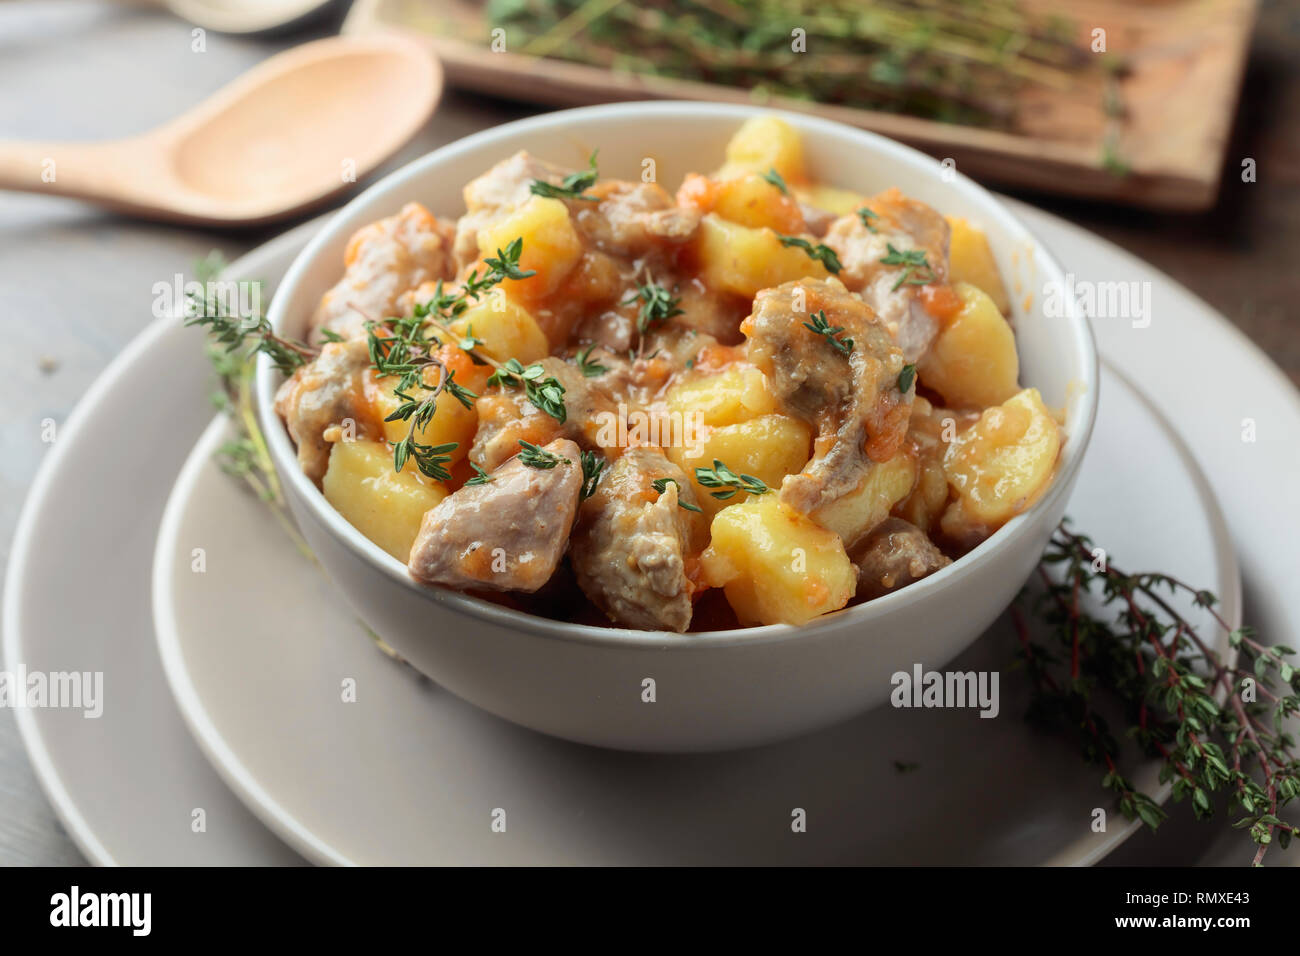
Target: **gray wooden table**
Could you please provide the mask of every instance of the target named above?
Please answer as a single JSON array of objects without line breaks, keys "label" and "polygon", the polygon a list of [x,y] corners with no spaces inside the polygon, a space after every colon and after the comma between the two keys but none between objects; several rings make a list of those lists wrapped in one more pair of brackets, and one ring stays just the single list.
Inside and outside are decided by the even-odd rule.
[{"label": "gray wooden table", "polygon": [[[41,419],[63,420],[98,372],[150,319],[153,282],[190,269],[194,260],[216,247],[231,259],[291,224],[260,232],[222,233],[137,222],[60,199],[0,192],[0,317],[5,345],[0,354],[0,573],[7,564],[17,515],[46,448],[39,437]],[[206,53],[191,52],[190,25],[151,8],[88,0],[0,0],[0,137],[49,140],[113,138],[139,132],[182,111],[273,52],[336,28],[328,20],[309,31],[275,39],[241,39],[208,34]],[[1253,71],[1247,82],[1247,125],[1238,131],[1233,154],[1257,157],[1261,181],[1249,190],[1233,185],[1218,210],[1204,217],[1160,217],[1080,204],[1043,203],[1132,249],[1210,300],[1268,349],[1294,380],[1300,381],[1300,339],[1291,331],[1286,304],[1294,301],[1294,271],[1288,260],[1300,246],[1300,194],[1294,190],[1300,94],[1295,19],[1283,4],[1268,3],[1257,45],[1264,47],[1264,76]],[[83,862],[49,807],[28,764],[12,713],[0,708],[0,864],[71,864]],[[449,93],[431,125],[380,173],[446,142],[533,111],[527,106]],[[1112,862],[1185,862],[1204,850],[1205,836],[1175,814],[1170,833],[1132,840]],[[1260,111],[1261,82],[1271,102],[1280,99],[1290,109]]]}]

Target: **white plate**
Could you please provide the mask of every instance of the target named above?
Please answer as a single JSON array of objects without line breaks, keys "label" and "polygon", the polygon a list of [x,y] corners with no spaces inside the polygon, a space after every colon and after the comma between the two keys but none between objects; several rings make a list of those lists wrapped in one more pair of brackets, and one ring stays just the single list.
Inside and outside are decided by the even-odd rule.
[{"label": "white plate", "polygon": [[[198,434],[210,411],[204,393],[193,385],[204,368],[191,332],[163,324],[147,331],[107,371],[63,429],[101,435],[116,454],[93,462],[104,485],[96,506],[63,516],[59,494],[75,486],[84,499],[83,471],[91,459],[77,455],[74,444],[53,449],[30,495],[13,549],[6,590],[4,659],[7,667],[52,668],[52,661],[98,662],[112,674],[116,660],[135,662],[131,708],[110,709],[99,722],[61,720],[59,711],[19,711],[19,724],[38,773],[59,815],[82,850],[95,862],[156,863],[165,861],[271,863],[292,860],[287,851],[249,818],[219,782],[190,740],[158,673],[145,592],[153,528],[180,457],[165,455]],[[1287,600],[1300,549],[1288,485],[1280,478],[1300,472],[1300,402],[1290,384],[1244,336],[1190,293],[1128,254],[1049,215],[1016,203],[1016,210],[1068,268],[1084,279],[1132,278],[1152,281],[1157,317],[1150,328],[1136,331],[1121,323],[1098,323],[1096,331],[1103,355],[1134,378],[1182,434],[1218,493],[1246,576],[1246,619],[1271,635],[1300,633],[1300,609]],[[275,280],[306,240],[310,225],[241,260],[237,274]],[[79,602],[66,601],[70,556],[85,541],[114,541],[112,574],[81,575]],[[188,807],[207,806],[210,820],[223,818],[219,842],[189,839]],[[166,430],[176,441],[159,448],[138,424],[158,408],[157,395],[166,394]],[[1239,438],[1243,408],[1258,422],[1259,442],[1244,447]],[[792,764],[771,785],[788,788],[800,769]],[[86,627],[87,608],[114,608]],[[1204,386],[1210,380],[1232,383],[1230,394]],[[177,805],[186,809],[179,829],[171,817]],[[439,783],[439,793],[457,786],[454,778]],[[143,468],[146,443],[153,457]],[[903,749],[891,756],[913,759]]]},{"label": "white plate", "polygon": [[[70,836],[90,861],[99,864],[301,864],[301,859],[268,832],[222,784],[190,737],[167,689],[155,647],[150,600],[150,572],[159,518],[177,471],[213,411],[208,396],[215,382],[203,353],[201,332],[161,319],[144,330],[101,374],[63,425],[36,478],[18,524],[5,585],[3,655],[6,669],[103,671],[105,704],[101,718],[84,720],[78,710],[15,710],[15,716],[39,780]],[[230,265],[231,276],[276,281],[319,226],[319,221],[298,227]],[[206,811],[206,833],[193,833],[190,820],[194,808]]]}]

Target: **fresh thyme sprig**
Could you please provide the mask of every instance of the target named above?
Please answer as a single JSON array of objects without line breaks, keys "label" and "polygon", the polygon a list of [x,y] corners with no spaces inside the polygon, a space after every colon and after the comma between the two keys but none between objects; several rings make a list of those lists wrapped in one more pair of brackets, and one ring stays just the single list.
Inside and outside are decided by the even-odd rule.
[{"label": "fresh thyme sprig", "polygon": [[835,250],[824,244],[819,243],[814,244],[807,240],[800,237],[783,235],[778,233],[777,236],[782,246],[798,248],[815,261],[821,262],[827,270],[834,274],[838,274],[842,268],[842,264]]},{"label": "fresh thyme sprig", "polygon": [[[191,294],[188,301],[184,325],[207,328],[213,342],[232,353],[252,342],[251,350],[246,354],[249,358],[258,353],[267,355],[278,370],[286,375],[292,374],[297,368],[313,359],[319,354],[319,350],[296,340],[278,335],[272,329],[268,320],[262,314],[242,316],[226,314],[217,298],[205,295]],[[196,267],[196,276],[203,275],[198,280],[206,287],[216,274],[210,270],[219,261],[210,255]]]},{"label": "fresh thyme sprig", "polygon": [[[253,385],[256,353],[266,351],[256,346],[248,350],[239,349],[239,342],[222,341],[215,336],[208,342],[207,353],[220,387],[211,396],[213,405],[227,416],[235,435],[218,449],[215,459],[224,472],[242,482],[268,507],[276,521],[302,555],[314,561],[314,556],[293,522],[257,418],[253,397]],[[205,285],[219,275],[225,264],[219,253],[213,252],[195,265],[195,279]],[[192,314],[200,310],[213,312],[208,303],[200,303],[191,298],[188,308]],[[186,321],[187,326],[205,324]]]},{"label": "fresh thyme sprig", "polygon": [[657,283],[652,278],[643,284],[638,283],[636,290],[624,300],[623,305],[630,305],[639,301],[641,305],[638,314],[638,330],[643,337],[652,328],[658,327],[671,318],[685,313],[680,307],[680,298],[674,297],[666,287]]},{"label": "fresh thyme sprig", "polygon": [[652,486],[658,493],[663,494],[670,483],[677,487],[678,491],[678,496],[677,503],[680,508],[694,512],[702,513],[702,509],[695,505],[685,501],[681,497],[681,487],[676,480],[670,477],[662,477],[652,481]]},{"label": "fresh thyme sprig", "polygon": [[[416,440],[416,434],[426,429],[437,411],[437,400],[443,392],[450,394],[466,408],[473,409],[477,394],[454,381],[455,374],[435,352],[441,343],[424,317],[414,316],[391,320],[385,325],[367,322],[368,345],[372,368],[380,378],[396,377],[398,381],[393,392],[400,404],[384,421],[405,421],[410,424],[406,436],[393,445],[394,471],[400,472],[408,459],[413,460],[422,473],[435,480],[447,481],[451,477],[445,466],[450,460],[450,452],[459,446],[455,442],[435,445],[424,444]],[[430,372],[436,372],[437,381],[429,383]]]},{"label": "fresh thyme sprig", "polygon": [[465,482],[466,486],[484,485],[492,482],[492,475],[476,463],[470,462],[470,467],[477,473],[472,477]]},{"label": "fresh thyme sprig", "polygon": [[424,444],[415,440],[413,433],[409,433],[406,437],[394,444],[394,472],[400,472],[408,460],[414,460],[419,470],[429,478],[440,481],[448,481],[452,476],[445,466],[451,462],[450,453],[458,447],[457,441],[435,445]]},{"label": "fresh thyme sprig", "polygon": [[593,151],[589,158],[588,169],[572,173],[565,177],[558,186],[539,179],[534,179],[530,186],[530,192],[535,195],[551,198],[591,201],[599,201],[598,197],[585,194],[585,191],[595,185],[599,176],[596,160],[598,151]]},{"label": "fresh thyme sprig", "polygon": [[909,363],[904,365],[900,372],[896,382],[899,391],[905,393],[911,388],[915,382],[917,374],[917,368],[915,364]]},{"label": "fresh thyme sprig", "polygon": [[583,450],[580,456],[580,460],[583,476],[583,481],[580,494],[580,500],[585,500],[593,495],[600,480],[607,470],[608,462],[603,455],[593,450]]},{"label": "fresh thyme sprig", "polygon": [[522,447],[519,455],[520,462],[525,466],[541,470],[549,470],[562,463],[571,464],[570,460],[549,451],[525,440],[520,439],[518,444]]},{"label": "fresh thyme sprig", "polygon": [[[1155,829],[1166,816],[1156,803],[1120,773],[1117,764],[1120,746],[1096,708],[1101,693],[1118,700],[1132,724],[1127,733],[1147,754],[1161,761],[1160,782],[1172,782],[1173,800],[1190,799],[1197,818],[1212,816],[1214,794],[1229,792],[1231,804],[1244,814],[1233,826],[1247,829],[1257,848],[1252,862],[1258,866],[1274,840],[1284,849],[1300,829],[1279,819],[1279,811],[1300,796],[1300,765],[1293,737],[1283,729],[1284,720],[1300,711],[1300,677],[1291,647],[1262,645],[1250,628],[1234,628],[1215,610],[1216,596],[1162,573],[1127,574],[1108,561],[1086,536],[1072,532],[1063,521],[1053,536],[1038,573],[1044,590],[1035,606],[1053,630],[1054,645],[1034,644],[1017,609],[1016,620],[1021,643],[1020,657],[1037,688],[1029,717],[1072,734],[1088,760],[1106,765],[1102,785],[1116,794],[1122,814]],[[1195,606],[1205,609],[1238,653],[1231,664],[1210,648],[1210,641],[1169,602],[1177,594],[1187,595]],[[1113,620],[1103,620],[1084,609],[1089,596],[1118,611]]]},{"label": "fresh thyme sprig", "polygon": [[511,358],[499,366],[486,382],[488,387],[498,386],[524,389],[526,399],[537,408],[563,424],[567,419],[567,410],[564,399],[566,388],[554,376],[543,378],[546,369],[538,362],[525,366],[517,359]]},{"label": "fresh thyme sprig", "polygon": [[863,207],[856,210],[857,216],[867,230],[874,234],[878,233],[878,229],[873,221],[879,218],[877,214],[868,207]]},{"label": "fresh thyme sprig", "polygon": [[[393,392],[401,404],[384,420],[410,422],[406,437],[393,444],[394,470],[400,472],[407,460],[414,460],[421,473],[436,480],[450,480],[446,466],[457,443],[430,445],[417,441],[415,435],[428,426],[437,410],[437,400],[443,392],[449,393],[467,408],[473,408],[477,394],[454,380],[455,373],[434,352],[444,344],[435,331],[463,313],[486,292],[508,279],[524,279],[536,273],[521,269],[522,238],[516,238],[494,256],[484,258],[485,272],[474,269],[455,291],[447,291],[440,279],[430,300],[416,305],[408,317],[366,321],[367,343],[372,368],[378,378],[399,378]],[[478,364],[490,363],[476,348],[483,343],[473,336],[471,325],[456,344]],[[431,371],[437,371],[437,381],[429,382]]]},{"label": "fresh thyme sprig", "polygon": [[903,266],[902,274],[890,289],[894,292],[904,284],[913,285],[924,285],[934,281],[936,277],[927,260],[927,253],[923,250],[912,250],[900,251],[891,243],[887,243],[887,254],[879,260],[881,264]]},{"label": "fresh thyme sprig", "polygon": [[847,357],[852,351],[855,342],[850,338],[841,339],[837,337],[844,331],[844,327],[831,327],[824,310],[808,314],[812,321],[803,323],[805,327],[816,334],[824,336],[829,344],[841,355]]},{"label": "fresh thyme sprig", "polygon": [[790,193],[788,186],[781,175],[778,173],[774,167],[770,167],[766,173],[761,174],[763,179],[770,183],[784,194],[788,196]]},{"label": "fresh thyme sprig", "polygon": [[494,256],[484,258],[485,270],[481,276],[477,266],[454,291],[446,291],[440,278],[436,284],[434,294],[428,301],[416,305],[413,309],[413,316],[417,318],[431,318],[443,324],[460,316],[472,303],[480,300],[483,294],[506,280],[522,280],[536,275],[536,270],[523,270],[520,265],[523,248],[522,237],[516,237],[503,249],[499,248]]},{"label": "fresh thyme sprig", "polygon": [[720,500],[730,499],[740,490],[752,495],[765,494],[769,490],[763,481],[753,476],[744,474],[738,475],[718,459],[714,459],[712,468],[697,467],[695,471],[696,479],[703,487],[724,489],[711,492],[711,496]]},{"label": "fresh thyme sprig", "polygon": [[578,352],[575,358],[580,370],[585,377],[590,378],[598,377],[609,371],[608,367],[590,358],[591,353],[597,345],[593,343]]}]

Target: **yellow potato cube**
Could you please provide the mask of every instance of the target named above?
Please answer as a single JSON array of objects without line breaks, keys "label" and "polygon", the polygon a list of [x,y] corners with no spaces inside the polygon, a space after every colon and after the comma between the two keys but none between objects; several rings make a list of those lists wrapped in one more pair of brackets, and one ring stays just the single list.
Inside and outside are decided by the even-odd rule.
[{"label": "yellow potato cube", "polygon": [[512,357],[526,365],[546,357],[550,351],[548,340],[529,311],[501,295],[490,293],[482,300],[469,308],[447,327],[459,340],[471,334],[483,343],[478,349],[491,358],[503,362]]},{"label": "yellow potato cube", "polygon": [[841,216],[854,213],[865,204],[865,197],[859,193],[834,187],[821,185],[812,185],[797,191],[797,196],[802,202],[819,209]]},{"label": "yellow potato cube", "polygon": [[947,477],[943,467],[940,449],[939,455],[924,454],[919,461],[917,480],[911,493],[894,508],[894,513],[928,534],[947,504],[950,492]]},{"label": "yellow potato cube", "polygon": [[916,461],[910,453],[899,453],[889,460],[875,464],[867,473],[860,485],[852,492],[816,510],[811,517],[821,526],[834,532],[850,547],[888,517],[892,508],[910,494],[915,484],[918,470]]},{"label": "yellow potato cube", "polygon": [[1045,406],[1037,389],[1027,388],[1000,405],[986,409],[975,424],[963,432],[946,449],[943,468],[957,497],[944,513],[940,523],[944,532],[957,540],[968,540],[995,529],[1028,507],[1051,482],[1060,448],[1060,428]]},{"label": "yellow potato cube", "polygon": [[712,427],[737,424],[764,415],[773,414],[778,411],[776,400],[768,386],[766,376],[758,368],[748,365],[733,365],[720,372],[705,375],[671,386],[665,397],[669,411],[681,416],[683,423],[692,421]]},{"label": "yellow potato cube", "polygon": [[571,220],[568,209],[562,200],[535,195],[504,220],[480,232],[477,238],[481,256],[494,256],[517,238],[523,239],[519,267],[523,271],[533,270],[538,274],[522,280],[507,280],[503,285],[509,295],[528,303],[554,292],[578,262],[582,254],[582,242]]},{"label": "yellow potato cube", "polygon": [[805,423],[787,416],[771,414],[734,424],[708,429],[696,447],[680,446],[665,449],[665,454],[690,476],[705,513],[711,516],[745,495],[743,491],[728,499],[715,498],[711,492],[722,490],[706,488],[699,484],[695,471],[696,467],[711,468],[716,458],[738,475],[750,475],[757,478],[773,491],[777,491],[786,475],[800,471],[809,460],[811,448],[811,430]]},{"label": "yellow potato cube", "polygon": [[971,283],[986,292],[1004,317],[1010,314],[1010,299],[985,233],[961,217],[947,217],[951,232],[950,242],[949,273],[950,281],[962,281]]},{"label": "yellow potato cube", "polygon": [[730,222],[710,212],[702,218],[695,242],[695,249],[705,283],[712,289],[728,291],[751,299],[758,291],[802,278],[825,278],[830,275],[820,262],[811,258],[800,248],[783,246],[772,229],[753,229]]},{"label": "yellow potato cube", "polygon": [[999,404],[1018,392],[1019,365],[1014,333],[989,296],[973,284],[958,281],[953,288],[962,303],[961,309],[945,325],[918,367],[921,382],[942,395],[948,405],[955,407],[982,408]]},{"label": "yellow potato cube", "polygon": [[790,184],[806,180],[801,137],[785,120],[773,115],[763,115],[747,119],[727,143],[725,154],[725,163],[717,178],[730,178],[752,172],[761,174],[773,169]]},{"label": "yellow potato cube", "polygon": [[338,512],[371,541],[402,562],[406,562],[426,511],[437,505],[449,493],[445,487],[420,473],[413,462],[408,461],[400,474],[395,472],[391,447],[381,442],[345,441],[333,444],[327,470],[322,483],[324,496]]},{"label": "yellow potato cube", "polygon": [[758,173],[748,173],[738,178],[721,182],[716,185],[712,210],[725,220],[752,228],[770,228],[779,233],[790,235],[801,233],[806,228],[802,214],[796,201]]},{"label": "yellow potato cube", "polygon": [[743,625],[784,623],[800,624],[845,606],[856,591],[857,575],[840,538],[784,504],[771,492],[725,508],[712,520],[710,545],[701,558],[707,583],[724,588],[728,601]]}]

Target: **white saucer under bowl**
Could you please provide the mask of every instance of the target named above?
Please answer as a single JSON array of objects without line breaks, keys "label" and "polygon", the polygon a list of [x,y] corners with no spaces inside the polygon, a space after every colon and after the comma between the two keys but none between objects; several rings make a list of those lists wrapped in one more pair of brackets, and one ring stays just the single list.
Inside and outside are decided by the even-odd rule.
[{"label": "white saucer under bowl", "polygon": [[[372,864],[679,864],[830,863],[1029,864],[1082,862],[1102,856],[1128,833],[1121,817],[1103,833],[1091,832],[1092,807],[1108,803],[1096,788],[1099,771],[1085,767],[1061,740],[1033,731],[1023,720],[1028,679],[1010,668],[1016,644],[1011,629],[996,626],[947,669],[999,672],[1000,714],[986,720],[972,710],[877,709],[838,727],[755,750],[687,756],[635,755],[571,744],[519,728],[476,709],[379,653],[319,567],[298,555],[288,537],[267,521],[264,507],[220,470],[212,455],[229,437],[227,421],[217,418],[183,468],[163,518],[155,568],[155,622],[166,675],[195,737],[230,785],[277,834],[318,862]],[[1239,579],[1222,515],[1179,440],[1122,378],[1105,372],[1097,427],[1069,511],[1127,569],[1157,567],[1215,590],[1230,621],[1239,613]],[[792,813],[806,812],[808,832],[792,834]],[[1135,775],[1154,791],[1156,779],[1150,768]],[[1209,626],[1208,616],[1187,606],[1187,613]],[[504,810],[507,832],[493,828]],[[918,767],[903,774],[894,761]]]}]

